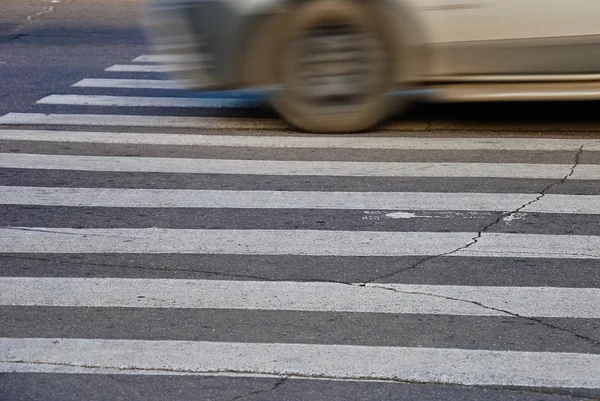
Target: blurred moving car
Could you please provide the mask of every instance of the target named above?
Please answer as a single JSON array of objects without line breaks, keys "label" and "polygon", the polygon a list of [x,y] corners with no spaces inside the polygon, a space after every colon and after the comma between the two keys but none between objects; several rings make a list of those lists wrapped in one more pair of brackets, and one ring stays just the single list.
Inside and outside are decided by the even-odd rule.
[{"label": "blurred moving car", "polygon": [[157,53],[164,55],[166,63],[185,88],[196,90],[211,90],[247,87],[264,87],[272,89],[270,100],[275,109],[294,126],[312,132],[351,132],[365,130],[375,125],[410,101],[411,97],[390,95],[394,92],[423,95],[433,101],[468,101],[598,99],[600,93],[600,0],[229,0],[160,0],[147,8],[146,21],[155,39]]}]

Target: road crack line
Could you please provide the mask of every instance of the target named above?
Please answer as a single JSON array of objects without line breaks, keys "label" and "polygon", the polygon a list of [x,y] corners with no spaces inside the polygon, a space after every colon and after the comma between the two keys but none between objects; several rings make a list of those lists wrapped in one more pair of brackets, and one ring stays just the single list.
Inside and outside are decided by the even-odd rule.
[{"label": "road crack line", "polygon": [[563,178],[556,182],[550,184],[543,188],[535,198],[528,202],[509,212],[502,213],[499,217],[478,231],[469,243],[455,249],[447,252],[429,256],[418,261],[409,267],[398,270],[394,272],[379,276],[371,279],[362,284],[365,285],[416,269],[420,267],[424,264],[430,261],[441,257],[453,255],[469,248],[478,243],[484,234],[497,225],[505,219],[512,217],[519,213],[524,209],[542,200],[551,189],[566,182],[570,178],[574,175],[576,168],[580,164],[580,160],[585,148],[585,143],[578,148],[573,162],[568,173]]},{"label": "road crack line", "polygon": [[546,327],[565,332],[583,340],[593,343],[595,345],[600,346],[600,341],[573,331],[573,330],[549,323],[539,318],[521,315],[517,313],[508,310],[486,305],[478,301],[431,293],[416,291],[403,291],[393,287],[388,286],[384,284],[375,284],[377,283],[365,285],[369,288],[379,288],[396,292],[397,293],[411,295],[420,295],[429,296],[442,299],[459,302],[471,304],[482,308],[488,310],[505,314],[512,317],[523,319],[544,325]]},{"label": "road crack line", "polygon": [[238,401],[254,396],[265,394],[272,391],[276,390],[277,388],[281,386],[287,381],[288,377],[284,376],[273,384],[270,388],[265,389],[255,390],[247,394],[242,395],[234,397],[229,401]]},{"label": "road crack line", "polygon": [[469,303],[480,307],[486,309],[507,314],[514,317],[523,319],[540,324],[553,329],[568,333],[576,337],[596,345],[600,346],[600,341],[594,339],[581,334],[573,330],[549,323],[541,319],[532,317],[525,316],[509,311],[485,305],[479,302],[470,300],[450,297],[428,293],[418,293],[404,292],[388,286],[374,282],[392,277],[418,268],[430,261],[440,257],[452,255],[460,252],[473,246],[482,238],[483,234],[487,232],[502,221],[519,213],[524,209],[533,204],[542,200],[551,189],[566,182],[573,176],[577,167],[580,163],[581,157],[584,151],[585,143],[579,147],[574,159],[574,161],[568,173],[561,179],[543,188],[535,198],[512,211],[502,214],[495,220],[481,229],[473,239],[468,243],[451,251],[427,257],[420,260],[409,267],[377,277],[357,285],[363,287],[379,288],[405,294],[420,294],[449,300]]},{"label": "road crack line", "polygon": [[[358,382],[398,383],[420,385],[443,385],[448,387],[475,388],[494,390],[500,390],[522,394],[524,389],[514,389],[509,386],[493,385],[476,386],[442,381],[422,381],[402,379],[396,377],[388,378],[380,378],[368,376],[362,377],[347,377],[324,374],[305,374],[292,372],[284,374],[276,372],[271,372],[247,370],[234,370],[228,369],[204,370],[169,368],[144,368],[132,366],[124,367],[106,366],[91,364],[84,364],[64,362],[30,361],[18,359],[12,360],[0,360],[0,364],[27,365],[25,364],[48,366],[106,370],[110,372],[114,370],[122,372],[150,372],[158,374],[169,374],[215,376],[229,375],[233,377],[240,376],[275,378],[280,378],[272,387],[257,394],[265,393],[280,387],[290,379],[308,379]],[[527,388],[526,392],[534,394],[557,394],[556,389],[534,388]],[[597,399],[584,396],[574,396],[570,394],[565,395],[581,401],[587,400],[597,401]],[[236,401],[256,394],[252,393],[229,401]]]},{"label": "road crack line", "polygon": [[[0,230],[10,230],[17,231],[34,232],[54,234],[59,234],[69,236],[92,237],[117,238],[134,240],[137,239],[141,239],[138,237],[120,236],[114,235],[110,235],[98,234],[82,232],[76,232],[80,229],[68,229],[69,231],[61,231],[54,229],[38,228],[22,227],[4,226],[0,226]],[[81,231],[85,231],[85,229],[81,229]]]},{"label": "road crack line", "polygon": [[155,267],[139,265],[116,264],[72,261],[56,258],[49,258],[25,256],[5,255],[1,255],[0,257],[3,258],[19,260],[27,260],[47,262],[52,262],[66,264],[71,264],[79,266],[122,268],[163,272],[181,272],[203,274],[232,278],[238,278],[265,281],[278,281],[266,277],[251,275],[228,273],[206,270],[198,270],[181,268]]}]

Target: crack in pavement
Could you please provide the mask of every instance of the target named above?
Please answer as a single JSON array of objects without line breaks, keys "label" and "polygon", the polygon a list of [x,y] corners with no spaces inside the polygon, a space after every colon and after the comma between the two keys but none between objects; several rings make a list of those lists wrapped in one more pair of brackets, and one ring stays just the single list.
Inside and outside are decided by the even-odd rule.
[{"label": "crack in pavement", "polygon": [[[525,257],[544,257],[544,255],[552,255],[554,256],[559,255],[562,257],[573,257],[585,259],[597,259],[599,255],[595,254],[568,252],[561,251],[559,252],[546,252],[540,253],[529,251],[522,251],[510,250],[511,254],[518,255],[528,255]],[[488,250],[483,251],[471,250],[472,254],[477,254],[484,257],[490,255],[490,251]],[[494,255],[493,251],[491,254]]]},{"label": "crack in pavement", "polygon": [[221,272],[209,270],[197,270],[189,268],[165,267],[156,267],[140,265],[133,265],[114,263],[101,263],[89,262],[73,261],[56,258],[39,257],[15,255],[4,255],[0,254],[0,259],[4,258],[8,259],[40,261],[45,262],[56,262],[64,264],[71,264],[81,266],[117,268],[124,268],[162,272],[180,272],[204,274],[220,277],[234,278],[241,278],[253,280],[272,282],[289,281],[305,283],[320,282],[350,286],[357,286],[356,283],[331,279],[319,278],[289,278],[284,280],[262,276],[248,274],[230,273]]},{"label": "crack in pavement", "polygon": [[[232,377],[239,376],[261,378],[276,378],[280,379],[270,388],[262,393],[271,391],[281,386],[290,379],[299,379],[330,380],[346,382],[366,382],[389,383],[420,385],[441,385],[449,387],[472,388],[495,390],[500,390],[519,393],[526,391],[530,393],[555,395],[563,393],[570,397],[576,397],[580,401],[598,401],[596,397],[569,394],[567,390],[553,388],[492,385],[471,385],[442,381],[422,381],[396,378],[381,378],[366,376],[346,377],[323,374],[282,373],[261,371],[221,369],[215,370],[202,370],[179,368],[146,368],[131,366],[124,366],[120,367],[64,362],[30,361],[19,359],[13,360],[0,360],[0,364],[28,365],[26,364],[47,366],[105,370],[109,372],[115,370],[121,372],[146,372],[187,375],[218,376],[228,376]],[[243,397],[247,397],[255,394],[251,393]]]},{"label": "crack in pavement", "polygon": [[472,238],[470,242],[462,246],[450,251],[426,257],[406,268],[401,269],[394,272],[379,276],[363,283],[363,285],[373,283],[376,281],[386,279],[415,269],[432,260],[440,257],[449,256],[458,253],[463,250],[467,249],[479,242],[483,235],[485,233],[505,219],[513,216],[519,213],[524,209],[533,204],[538,202],[545,197],[547,192],[556,186],[563,184],[574,174],[576,169],[580,162],[581,156],[584,152],[585,144],[582,144],[575,155],[574,162],[570,168],[570,172],[558,181],[548,185],[540,191],[536,197],[530,201],[509,212],[503,213],[495,220],[479,230],[476,236]]},{"label": "crack in pavement", "polygon": [[[22,365],[26,364],[48,366],[107,370],[115,370],[121,372],[159,372],[179,374],[213,375],[228,374],[253,375],[271,377],[288,377],[277,373],[270,373],[258,371],[246,370],[232,370],[228,369],[202,370],[186,368],[155,367],[125,366],[111,366],[95,364],[67,362],[54,361],[54,362],[17,359],[9,359],[7,360],[0,360],[0,364],[9,364]],[[53,343],[61,342],[58,340]]]},{"label": "crack in pavement", "polygon": [[[6,35],[0,35],[0,43],[3,43],[20,39],[20,38],[29,36],[27,35],[29,34],[16,33],[19,31],[20,27],[10,33]],[[0,64],[7,64],[7,62],[0,62]]]},{"label": "crack in pavement", "polygon": [[[133,265],[109,263],[98,263],[90,262],[72,261],[56,258],[33,257],[29,256],[1,255],[0,258],[14,259],[19,260],[32,260],[46,262],[56,262],[64,264],[70,264],[82,266],[118,268],[127,268],[139,270],[145,270],[163,272],[183,272],[203,274],[233,278],[238,278],[253,279],[263,281],[279,281],[270,278],[261,276],[221,272],[206,270],[198,270],[181,268],[165,267],[155,267],[139,265]],[[341,284],[345,284],[347,283],[335,282]]]},{"label": "crack in pavement", "polygon": [[383,275],[354,286],[386,289],[399,293],[412,294],[417,294],[441,298],[449,300],[463,302],[478,306],[486,309],[504,313],[514,317],[523,319],[540,324],[549,328],[568,333],[576,337],[596,345],[600,346],[600,341],[594,339],[579,333],[571,329],[546,322],[539,318],[524,316],[510,311],[489,306],[476,301],[469,300],[444,296],[437,294],[413,292],[415,293],[400,291],[385,284],[374,283],[376,281],[392,277],[418,268],[427,262],[440,257],[452,255],[471,247],[477,243],[482,238],[483,234],[502,221],[507,218],[513,216],[529,206],[539,201],[545,197],[547,192],[553,188],[566,182],[575,172],[585,148],[585,144],[580,146],[575,156],[574,161],[568,174],[560,180],[549,185],[542,189],[538,195],[532,200],[509,212],[501,214],[496,220],[482,228],[470,242],[449,252],[430,256],[421,260],[410,266],[389,274]]},{"label": "crack in pavement", "polygon": [[234,397],[229,401],[237,401],[245,399],[253,396],[265,394],[267,393],[275,390],[286,382],[288,378],[287,376],[284,376],[274,383],[270,388],[251,391],[250,393]]},{"label": "crack in pavement", "polygon": [[80,230],[84,232],[76,232],[80,229],[65,229],[66,230],[72,230],[70,231],[61,231],[57,229],[36,228],[26,227],[0,226],[0,230],[11,230],[16,231],[35,232],[57,234],[85,237],[93,237],[116,238],[127,239],[132,240],[139,239],[139,237],[116,235],[95,234],[93,233],[85,232],[86,229],[82,229]]},{"label": "crack in pavement", "polygon": [[[359,284],[329,280],[318,280],[345,285],[375,288],[405,294],[416,294],[440,298],[452,301],[467,303],[483,308],[542,325],[548,328],[570,334],[580,339],[591,343],[596,346],[600,346],[600,341],[577,332],[571,329],[547,322],[539,318],[526,316],[507,310],[490,306],[477,301],[452,297],[433,293],[401,291],[382,283],[375,283],[376,281],[388,278],[420,267],[427,262],[437,258],[454,254],[473,246],[482,238],[483,234],[502,221],[519,213],[524,209],[544,198],[549,190],[567,181],[575,172],[584,151],[585,145],[582,145],[578,150],[569,172],[562,179],[543,188],[535,198],[510,212],[503,213],[495,220],[481,229],[468,243],[451,251],[423,258],[409,267],[384,275],[379,276]],[[181,271],[222,276],[233,278],[244,278],[269,281],[278,281],[259,276],[235,274],[207,271],[200,271],[187,269],[155,268],[144,266],[137,266],[123,265],[121,267],[162,271]],[[272,387],[265,390],[257,390],[245,395],[237,397],[230,401],[238,400],[271,391],[280,386],[291,376],[302,378],[319,378],[340,379],[335,377],[319,376],[305,376],[292,374],[285,376]],[[78,264],[83,265],[111,267],[120,266],[113,264],[98,264],[29,257],[13,257],[19,259],[28,259]],[[269,373],[259,372],[236,372],[220,371],[208,372],[179,371],[183,373],[201,373],[206,374],[229,373],[266,375]],[[64,364],[66,366],[90,368],[108,369],[107,367]],[[400,380],[386,379],[361,378],[364,380],[376,380],[408,383]],[[7,361],[0,361],[6,363],[37,363],[35,362]],[[116,368],[120,370],[141,370],[138,368]],[[19,229],[28,230],[22,228],[1,227],[5,229]],[[61,364],[38,362],[42,364],[57,365]],[[156,369],[162,371],[172,371],[167,369]],[[448,384],[446,383],[426,383],[430,384]]]},{"label": "crack in pavement", "polygon": [[[190,268],[164,267],[156,267],[140,265],[133,265],[114,263],[104,263],[86,262],[67,260],[58,258],[36,257],[32,256],[10,255],[0,255],[0,259],[28,260],[46,262],[54,262],[82,266],[132,269],[162,272],[179,272],[205,274],[218,277],[237,278],[270,282],[287,281],[291,279],[283,280],[263,276],[247,274],[230,273],[208,270],[198,270]],[[306,283],[321,282],[336,284],[356,286],[351,282],[320,278],[295,278],[290,281]]]},{"label": "crack in pavement", "polygon": [[537,323],[538,323],[547,327],[568,333],[583,340],[588,341],[595,345],[600,346],[600,341],[576,332],[574,330],[546,322],[540,318],[525,316],[508,310],[486,305],[478,301],[431,293],[415,291],[403,291],[396,288],[387,286],[384,284],[375,284],[377,283],[365,285],[369,288],[379,288],[388,290],[403,294],[412,295],[422,295],[470,304],[489,310],[502,313],[512,317],[523,319]]}]

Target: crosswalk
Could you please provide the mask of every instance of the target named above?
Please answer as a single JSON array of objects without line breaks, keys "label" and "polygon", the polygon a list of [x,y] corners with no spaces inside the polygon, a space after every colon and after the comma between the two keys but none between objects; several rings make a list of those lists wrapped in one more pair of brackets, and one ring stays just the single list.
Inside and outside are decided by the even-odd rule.
[{"label": "crosswalk", "polygon": [[195,95],[182,91],[176,82],[164,78],[160,56],[141,55],[128,64],[109,66],[103,76],[79,80],[66,93],[49,95],[37,101],[35,112],[0,115],[0,202],[2,209],[0,296],[0,373],[19,373],[281,378],[446,384],[516,388],[547,392],[560,389],[600,396],[600,138],[565,135],[551,137],[428,132],[431,123],[412,121],[391,123],[369,136],[317,136],[292,133],[284,122],[269,117],[219,116],[210,111],[268,110],[263,97],[251,90]]}]

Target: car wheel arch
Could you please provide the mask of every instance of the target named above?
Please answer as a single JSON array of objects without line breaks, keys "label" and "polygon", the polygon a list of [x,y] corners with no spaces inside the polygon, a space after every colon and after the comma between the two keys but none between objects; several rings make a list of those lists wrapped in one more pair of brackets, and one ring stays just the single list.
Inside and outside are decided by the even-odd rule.
[{"label": "car wheel arch", "polygon": [[[319,0],[283,0],[277,4],[282,8],[264,10],[250,22],[244,30],[243,37],[239,42],[239,48],[236,63],[238,70],[237,76],[241,77],[242,85],[257,87],[277,84],[276,62],[278,45],[277,38],[285,22],[288,13],[293,12],[293,7],[306,2]],[[411,82],[417,79],[428,71],[432,58],[426,44],[426,34],[423,26],[418,19],[415,12],[407,3],[397,0],[371,0],[387,12],[380,12],[381,23],[386,25],[386,29],[392,30],[390,36],[396,40],[393,45],[394,55],[397,59],[394,63],[395,81],[399,83]],[[394,14],[388,11],[394,10]]]}]

